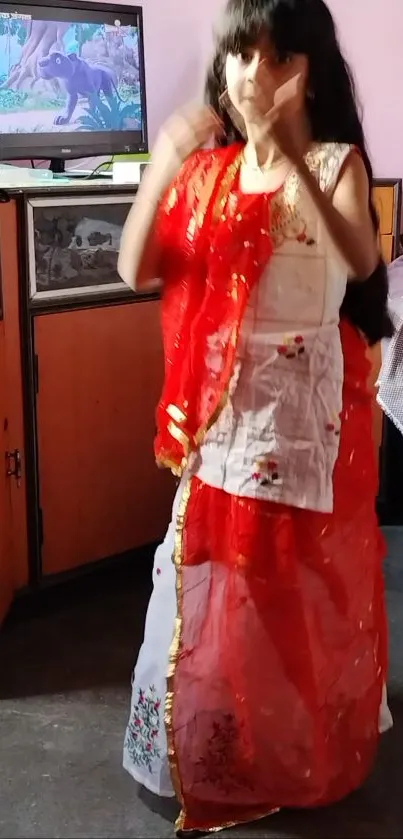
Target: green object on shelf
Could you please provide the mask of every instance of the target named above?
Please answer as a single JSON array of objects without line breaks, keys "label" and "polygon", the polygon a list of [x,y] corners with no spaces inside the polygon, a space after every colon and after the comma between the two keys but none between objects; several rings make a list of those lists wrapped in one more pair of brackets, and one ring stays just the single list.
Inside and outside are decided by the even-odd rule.
[{"label": "green object on shelf", "polygon": [[151,153],[145,153],[141,154],[126,154],[114,155],[114,161],[128,161],[140,163],[145,163],[150,161],[151,157]]}]

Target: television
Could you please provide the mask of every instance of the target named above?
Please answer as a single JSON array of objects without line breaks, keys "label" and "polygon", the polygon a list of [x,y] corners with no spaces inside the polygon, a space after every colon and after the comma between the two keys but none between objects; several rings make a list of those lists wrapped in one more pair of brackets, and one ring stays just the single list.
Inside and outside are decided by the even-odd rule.
[{"label": "television", "polygon": [[66,159],[148,152],[142,9],[138,7],[76,0],[32,2],[25,0],[6,2],[0,0],[0,161],[16,159],[51,159],[50,168],[55,172],[63,172]]}]

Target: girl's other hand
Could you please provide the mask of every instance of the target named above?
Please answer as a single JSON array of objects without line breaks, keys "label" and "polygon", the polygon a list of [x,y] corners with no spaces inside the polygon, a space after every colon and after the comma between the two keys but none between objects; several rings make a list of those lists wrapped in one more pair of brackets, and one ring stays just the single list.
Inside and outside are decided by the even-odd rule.
[{"label": "girl's other hand", "polygon": [[[301,147],[301,138],[297,136],[296,127],[297,122],[295,118],[300,111],[304,96],[304,75],[298,72],[276,89],[272,106],[267,109],[265,105],[269,98],[265,91],[265,82],[264,61],[259,78],[259,92],[258,101],[260,105],[260,114],[262,134],[271,135],[281,153],[294,164],[299,162],[304,151]],[[271,90],[270,81],[267,81],[268,90]]]},{"label": "girl's other hand", "polygon": [[195,151],[208,143],[222,132],[222,124],[215,112],[211,108],[205,107],[197,108],[188,108],[173,115],[161,129],[152,153],[152,178],[167,186],[175,176],[186,158]]}]

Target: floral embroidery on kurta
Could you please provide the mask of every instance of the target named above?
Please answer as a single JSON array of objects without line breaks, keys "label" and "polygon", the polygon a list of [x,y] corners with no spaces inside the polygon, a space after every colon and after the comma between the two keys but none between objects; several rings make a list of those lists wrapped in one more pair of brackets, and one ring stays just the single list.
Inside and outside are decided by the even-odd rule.
[{"label": "floral embroidery on kurta", "polygon": [[134,764],[145,767],[152,773],[152,761],[160,756],[160,751],[157,742],[160,726],[160,718],[161,700],[156,694],[155,686],[151,686],[146,690],[139,688],[137,701],[133,706],[127,732],[125,745]]}]

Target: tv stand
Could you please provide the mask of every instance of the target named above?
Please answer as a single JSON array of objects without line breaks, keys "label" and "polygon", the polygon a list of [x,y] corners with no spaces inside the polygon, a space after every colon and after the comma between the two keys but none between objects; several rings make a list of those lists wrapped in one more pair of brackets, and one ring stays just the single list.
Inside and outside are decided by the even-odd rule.
[{"label": "tv stand", "polygon": [[61,175],[65,176],[65,160],[61,158],[51,158],[49,165],[49,170],[55,175]]},{"label": "tv stand", "polygon": [[53,174],[54,179],[77,178],[88,178],[88,172],[72,171],[66,171],[65,164],[65,160],[60,158],[52,158],[49,165],[49,169]]},{"label": "tv stand", "polygon": [[56,180],[76,179],[89,180],[90,176],[87,171],[83,171],[77,170],[78,171],[71,170],[67,170],[62,173],[57,172],[53,174],[53,179]]}]

